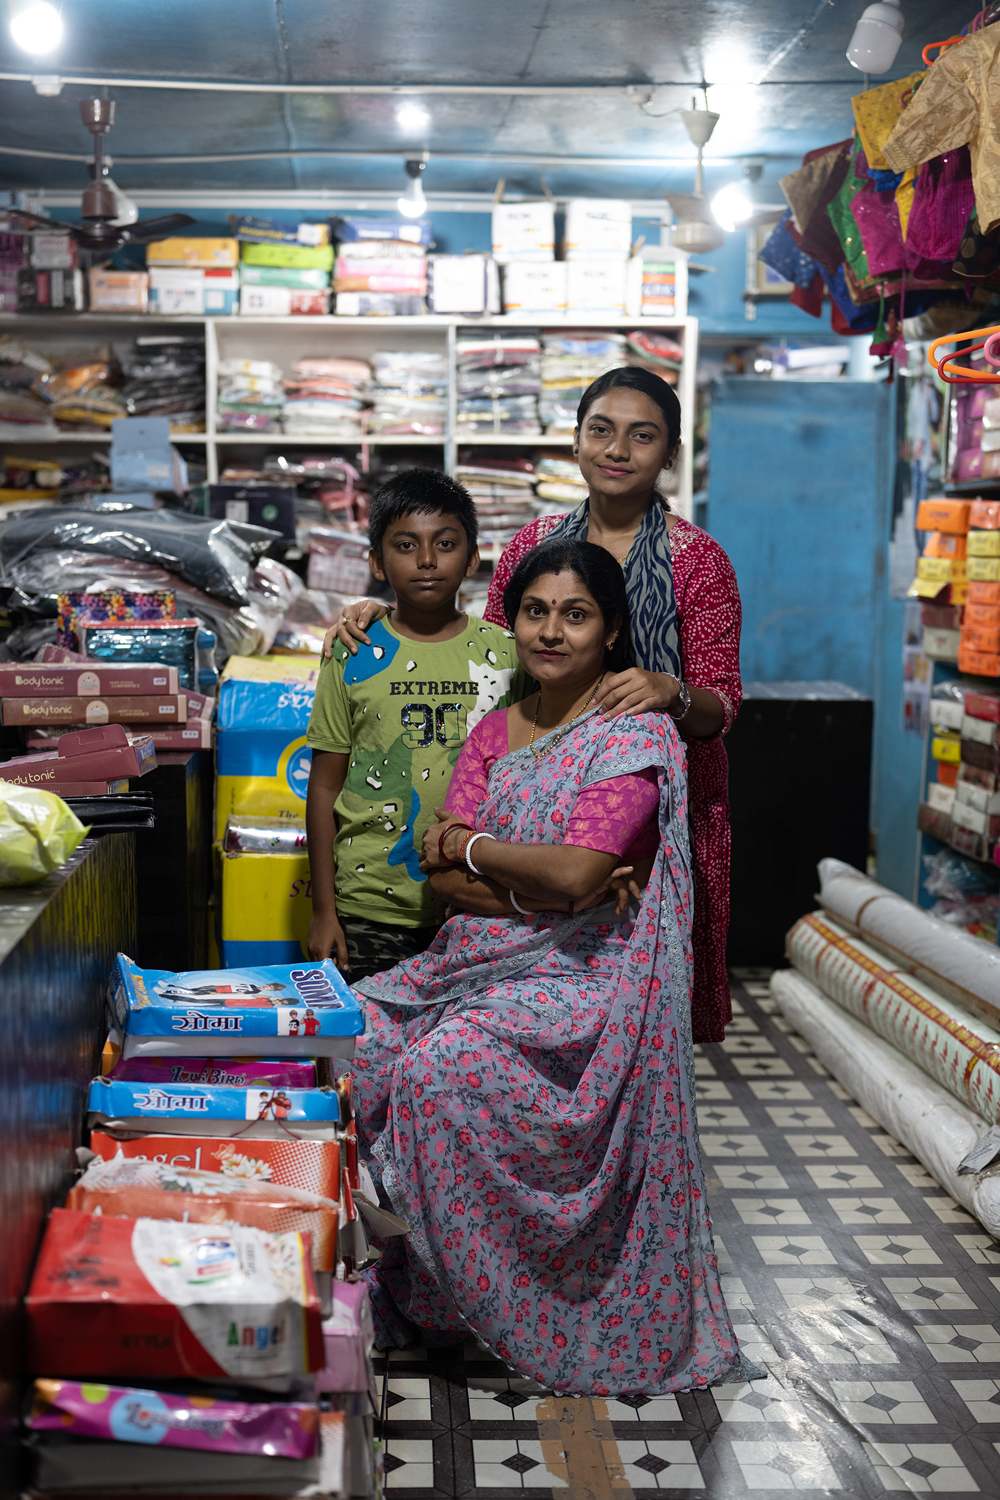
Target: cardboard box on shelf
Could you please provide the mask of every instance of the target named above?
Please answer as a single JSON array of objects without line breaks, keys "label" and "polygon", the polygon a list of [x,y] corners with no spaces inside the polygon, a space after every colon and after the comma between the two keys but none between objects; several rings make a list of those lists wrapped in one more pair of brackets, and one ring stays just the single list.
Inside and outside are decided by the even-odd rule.
[{"label": "cardboard box on shelf", "polygon": [[918,508],[916,524],[918,530],[948,532],[958,534],[965,533],[969,530],[971,502],[966,500],[958,500],[941,497],[937,497],[920,501]]},{"label": "cardboard box on shelf", "polygon": [[959,773],[959,766],[953,763],[938,760],[935,763],[938,782],[945,786],[955,787]]},{"label": "cardboard box on shelf", "polygon": [[569,200],[566,205],[563,237],[564,257],[566,261],[589,260],[603,257],[624,261],[629,255],[632,237],[632,208],[629,200],[577,198]]},{"label": "cardboard box on shelf", "polygon": [[1000,556],[981,557],[977,556],[968,558],[965,565],[965,576],[971,581],[995,582],[1000,581]]},{"label": "cardboard box on shelf", "polygon": [[961,645],[969,650],[981,653],[1000,653],[1000,624],[994,625],[982,625],[967,621],[963,626],[961,633]]},{"label": "cardboard box on shelf", "polygon": [[239,242],[234,238],[190,237],[174,237],[161,241],[152,242],[146,245],[147,267],[174,266],[204,268],[220,268],[237,267],[239,260]]},{"label": "cardboard box on shelf", "polygon": [[4,726],[33,724],[100,725],[143,724],[147,722],[185,724],[187,717],[187,700],[182,694],[173,695],[100,697],[4,697],[0,706],[0,721]]},{"label": "cardboard box on shelf", "polygon": [[93,267],[88,273],[89,285],[89,303],[91,311],[126,311],[147,312],[149,289],[149,273],[137,271],[118,271]]},{"label": "cardboard box on shelf", "polygon": [[305,268],[257,266],[242,263],[240,269],[240,288],[254,286],[284,288],[303,291],[324,291],[329,289],[330,275],[324,270]]},{"label": "cardboard box on shelf", "polygon": [[932,782],[928,785],[927,794],[927,802],[933,808],[950,816],[956,801],[956,788],[937,782]]},{"label": "cardboard box on shelf", "polygon": [[244,215],[230,215],[229,220],[234,236],[242,242],[284,244],[314,246],[324,246],[330,243],[329,226],[325,223],[311,223],[303,220],[297,224],[288,224],[271,217]]},{"label": "cardboard box on shelf", "polygon": [[967,715],[995,723],[1000,723],[1000,690],[993,690],[977,689],[964,692],[964,708]]},{"label": "cardboard box on shelf", "polygon": [[348,216],[332,219],[331,226],[334,239],[340,243],[362,243],[368,241],[393,241],[428,247],[432,239],[432,226],[428,220],[411,220],[400,218],[356,218]]},{"label": "cardboard box on shelf", "polygon": [[1000,676],[1000,654],[978,652],[964,646],[964,643],[959,650],[958,664],[960,671],[971,675],[991,677]]},{"label": "cardboard box on shelf", "polygon": [[515,261],[542,262],[553,260],[555,247],[555,211],[553,202],[542,201],[531,203],[495,203],[492,210],[492,253],[497,262],[503,266]]},{"label": "cardboard box on shelf", "polygon": [[935,660],[948,661],[957,661],[961,637],[958,629],[942,629],[934,627],[924,626],[922,633],[922,650],[925,655]]},{"label": "cardboard box on shelf", "polygon": [[469,255],[434,255],[428,262],[430,274],[429,287],[430,311],[438,314],[473,315],[499,313],[501,307],[498,265],[489,254]]},{"label": "cardboard box on shelf", "polygon": [[1000,557],[1000,530],[994,529],[970,530],[967,539],[967,556],[986,557]]},{"label": "cardboard box on shelf", "polygon": [[0,698],[14,697],[18,698],[68,696],[76,698],[167,694],[176,695],[179,691],[177,668],[154,664],[117,667],[95,663],[82,666],[78,664],[51,664],[30,662],[21,664],[0,664]]},{"label": "cardboard box on shelf", "polygon": [[922,552],[923,557],[946,558],[963,561],[967,555],[967,536],[940,531],[934,531],[928,537]]},{"label": "cardboard box on shelf", "polygon": [[239,311],[242,316],[258,316],[279,317],[307,315],[314,316],[325,316],[329,309],[329,294],[327,290],[289,288],[280,286],[242,285],[240,290]]},{"label": "cardboard box on shelf", "polygon": [[627,284],[627,261],[578,259],[566,264],[566,305],[568,313],[579,312],[589,316],[602,315],[617,318],[625,315]]},{"label": "cardboard box on shelf", "polygon": [[999,744],[998,736],[1000,732],[997,723],[988,719],[978,717],[965,713],[963,717],[960,733],[962,739],[989,745]]},{"label": "cardboard box on shelf", "polygon": [[976,580],[969,584],[967,600],[968,604],[1000,605],[1000,581]]},{"label": "cardboard box on shelf", "polygon": [[198,316],[207,315],[231,315],[237,311],[239,294],[239,273],[236,268],[210,267],[163,267],[153,265],[149,272],[149,312],[162,314]]},{"label": "cardboard box on shelf", "polygon": [[980,499],[972,500],[970,510],[970,528],[985,529],[1000,529],[1000,500]]},{"label": "cardboard box on shelf", "polygon": [[504,312],[535,316],[561,313],[566,310],[567,294],[567,267],[565,263],[550,261],[542,263],[514,262],[505,265],[503,276],[503,300]]},{"label": "cardboard box on shelf", "polygon": [[72,270],[78,266],[77,244],[70,234],[42,231],[30,234],[29,264],[32,268],[46,270]]},{"label": "cardboard box on shelf", "polygon": [[961,758],[961,754],[959,737],[957,733],[953,735],[937,735],[933,737],[931,744],[931,753],[934,759],[958,764]]}]

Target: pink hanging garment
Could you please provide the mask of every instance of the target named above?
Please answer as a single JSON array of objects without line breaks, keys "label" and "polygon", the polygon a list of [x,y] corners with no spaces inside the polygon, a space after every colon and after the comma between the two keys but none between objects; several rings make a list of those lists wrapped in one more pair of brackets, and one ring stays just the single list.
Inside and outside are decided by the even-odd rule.
[{"label": "pink hanging garment", "polygon": [[851,200],[850,208],[858,224],[871,276],[875,277],[896,275],[902,270],[918,280],[934,282],[941,279],[942,267],[939,261],[927,259],[916,250],[909,230],[905,246],[902,237],[897,204],[894,193],[877,193],[870,180]]},{"label": "pink hanging garment", "polygon": [[970,154],[967,146],[963,145],[928,161],[921,166],[916,180],[907,236],[907,248],[928,259],[951,263],[957,256],[965,228],[975,203]]}]

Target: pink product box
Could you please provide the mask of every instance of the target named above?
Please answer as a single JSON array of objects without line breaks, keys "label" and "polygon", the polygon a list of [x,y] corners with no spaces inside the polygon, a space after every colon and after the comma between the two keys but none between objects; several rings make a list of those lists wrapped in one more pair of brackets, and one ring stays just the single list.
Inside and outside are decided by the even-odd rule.
[{"label": "pink product box", "polygon": [[957,461],[954,472],[956,481],[974,480],[982,477],[983,460],[984,456],[980,448],[966,449],[958,453]]},{"label": "pink product box", "polygon": [[108,1075],[112,1080],[167,1085],[202,1083],[240,1087],[268,1086],[294,1088],[314,1088],[316,1084],[316,1068],[313,1060],[281,1059],[252,1059],[151,1057],[119,1061]]},{"label": "pink product box", "polygon": [[150,726],[142,731],[148,735],[156,749],[161,751],[172,750],[211,749],[213,744],[213,728],[211,720],[207,718],[199,718],[189,722],[184,726],[167,729]]},{"label": "pink product box", "polygon": [[58,664],[25,663],[0,665],[0,698],[67,697],[83,698],[137,696],[177,695],[180,689],[177,668],[155,664],[114,666],[93,664],[85,665],[66,663]]},{"label": "pink product box", "polygon": [[977,449],[981,448],[984,426],[982,419],[973,421],[959,421],[957,432],[957,445],[959,452],[971,449]]},{"label": "pink product box", "polygon": [[316,1454],[319,1417],[315,1404],[270,1402],[254,1403],[215,1398],[203,1389],[193,1396],[126,1387],[41,1378],[35,1382],[34,1397],[28,1425],[34,1431],[57,1431],[61,1434],[140,1444],[308,1460]]},{"label": "pink product box", "polygon": [[80,653],[63,646],[46,644],[36,653],[35,661],[39,663],[57,663],[84,662],[88,659]]},{"label": "pink product box", "polygon": [[186,689],[179,689],[186,696],[188,705],[187,712],[188,722],[194,719],[200,719],[211,720],[215,705],[215,698],[210,696]]},{"label": "pink product box", "polygon": [[23,785],[29,785],[59,791],[61,784],[139,777],[156,767],[156,752],[149,735],[136,734],[130,740],[122,725],[107,725],[60,735],[55,751],[14,758],[0,765],[0,779]]},{"label": "pink product box", "polygon": [[979,386],[960,390],[957,394],[957,403],[958,415],[960,424],[982,420],[985,404],[999,393],[991,386]]},{"label": "pink product box", "polygon": [[333,1282],[333,1314],[322,1325],[325,1353],[325,1367],[315,1375],[317,1392],[357,1392],[369,1390],[371,1384],[370,1357],[374,1336],[372,1315],[367,1289],[363,1282]]}]

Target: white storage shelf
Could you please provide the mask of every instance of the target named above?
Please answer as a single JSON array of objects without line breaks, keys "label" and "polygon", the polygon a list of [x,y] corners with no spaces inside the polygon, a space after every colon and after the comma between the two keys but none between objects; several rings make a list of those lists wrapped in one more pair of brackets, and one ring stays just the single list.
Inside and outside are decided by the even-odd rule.
[{"label": "white storage shelf", "polygon": [[[371,359],[380,350],[433,349],[447,353],[450,376],[446,428],[441,437],[377,435],[367,438],[369,448],[416,447],[441,450],[446,469],[453,473],[459,447],[502,447],[531,450],[541,447],[572,447],[571,435],[462,433],[456,423],[456,347],[458,339],[486,331],[603,330],[625,332],[637,328],[670,334],[684,347],[684,357],[676,391],[682,406],[682,447],[676,468],[678,487],[671,504],[685,517],[692,517],[693,431],[698,330],[697,319],[638,318],[618,320],[580,315],[534,318],[503,316],[470,319],[432,315],[386,318],[315,317],[168,317],[159,315],[87,313],[74,315],[0,314],[0,331],[22,330],[26,341],[46,354],[110,341],[121,359],[139,334],[181,332],[204,336],[206,351],[206,434],[176,434],[175,444],[204,446],[209,480],[216,480],[232,449],[243,447],[357,449],[360,439],[333,439],[321,433],[314,436],[214,431],[217,375],[220,358],[270,359],[288,375],[295,361],[305,355],[334,354]],[[111,440],[107,433],[30,434],[30,429],[7,427],[7,442],[17,441],[22,450],[43,448],[50,444],[88,445]]]}]

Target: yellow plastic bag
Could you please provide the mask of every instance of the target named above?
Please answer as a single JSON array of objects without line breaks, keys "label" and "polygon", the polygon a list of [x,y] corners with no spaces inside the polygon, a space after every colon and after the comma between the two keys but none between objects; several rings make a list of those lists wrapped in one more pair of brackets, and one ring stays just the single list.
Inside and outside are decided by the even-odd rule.
[{"label": "yellow plastic bag", "polygon": [[64,801],[52,792],[0,781],[0,887],[39,883],[65,862],[75,850],[88,831]]}]

